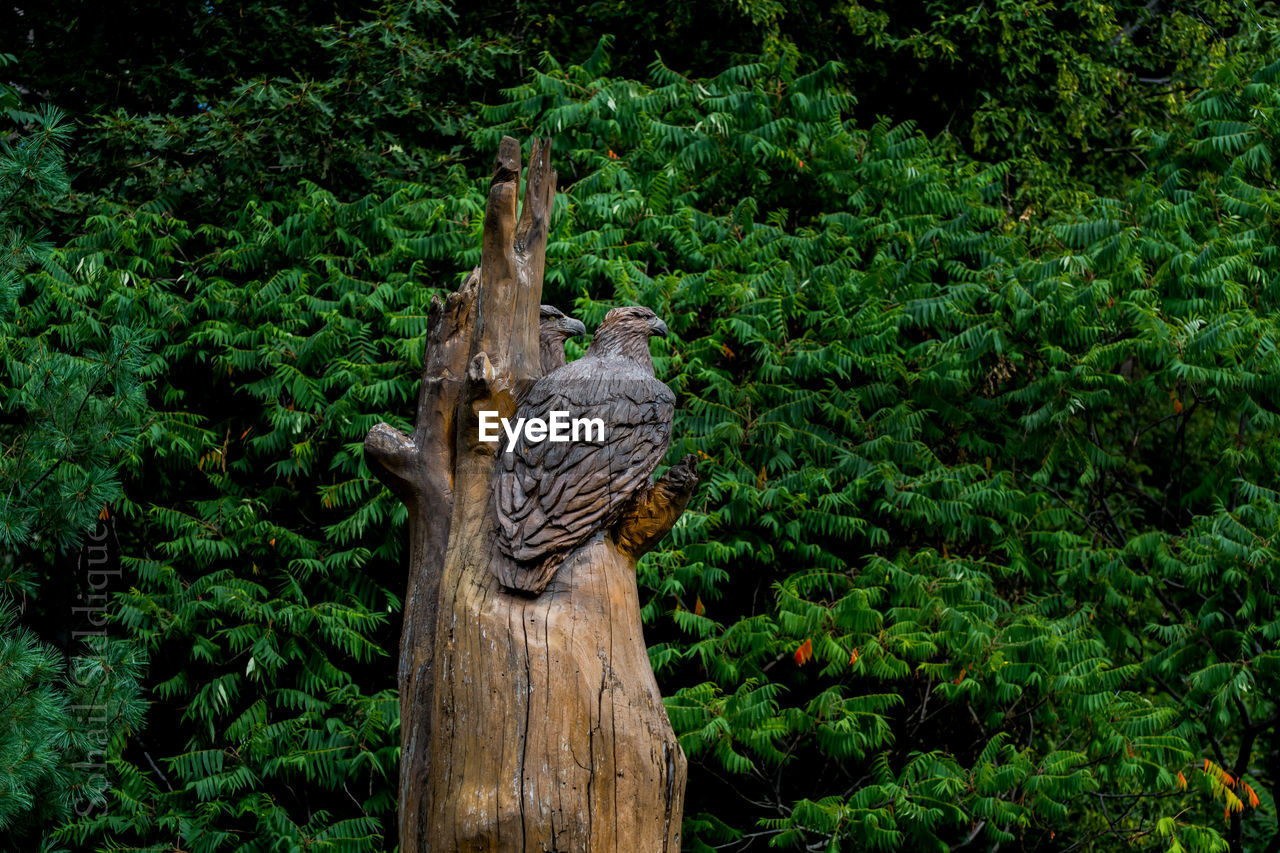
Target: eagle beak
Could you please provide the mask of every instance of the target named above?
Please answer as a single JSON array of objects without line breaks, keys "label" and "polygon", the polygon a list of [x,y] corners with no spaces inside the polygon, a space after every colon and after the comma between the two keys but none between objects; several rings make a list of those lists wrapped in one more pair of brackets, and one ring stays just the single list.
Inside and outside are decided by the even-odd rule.
[{"label": "eagle beak", "polygon": [[561,327],[565,332],[568,337],[578,337],[586,334],[586,327],[582,322],[574,318],[566,317],[561,321]]},{"label": "eagle beak", "polygon": [[663,337],[667,337],[669,333],[668,326],[659,318],[655,317],[647,321],[652,335]]}]

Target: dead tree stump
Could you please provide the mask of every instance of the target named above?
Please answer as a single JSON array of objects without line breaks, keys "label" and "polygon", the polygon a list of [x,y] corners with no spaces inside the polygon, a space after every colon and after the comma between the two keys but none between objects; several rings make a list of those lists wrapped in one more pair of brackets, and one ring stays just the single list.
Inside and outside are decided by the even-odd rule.
[{"label": "dead tree stump", "polygon": [[500,146],[484,219],[482,263],[448,299],[432,301],[414,433],[409,437],[383,423],[372,428],[364,443],[369,465],[408,507],[410,522],[409,573],[399,671],[402,735],[399,848],[406,853],[468,851],[623,851],[637,853],[678,850],[687,763],[665,713],[643,639],[634,569],[638,557],[666,533],[682,511],[697,480],[688,466],[636,494],[611,526],[569,551],[542,591],[534,595],[504,588],[491,566],[495,532],[493,489],[496,455],[505,448],[478,440],[478,411],[495,410],[508,419],[541,372],[538,333],[547,231],[555,190],[549,140],[534,140],[519,218],[520,145],[507,136]]}]

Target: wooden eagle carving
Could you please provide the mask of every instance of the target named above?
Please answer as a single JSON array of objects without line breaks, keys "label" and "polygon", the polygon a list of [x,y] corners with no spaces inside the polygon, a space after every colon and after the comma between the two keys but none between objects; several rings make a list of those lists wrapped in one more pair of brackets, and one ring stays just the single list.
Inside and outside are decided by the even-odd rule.
[{"label": "wooden eagle carving", "polygon": [[566,365],[564,345],[567,338],[580,336],[586,334],[586,328],[582,322],[566,315],[554,306],[542,305],[540,309],[539,344],[541,368],[544,375]]},{"label": "wooden eagle carving", "polygon": [[669,447],[676,395],[655,376],[647,339],[667,335],[667,327],[652,311],[642,306],[612,309],[598,328],[584,357],[548,373],[534,384],[518,406],[517,417],[549,419],[551,411],[567,412],[569,418],[599,418],[605,424],[602,438],[598,431],[587,440],[565,442],[529,441],[522,432],[512,451],[500,453],[492,490],[497,524],[495,570],[504,587],[537,595],[547,584],[559,565],[576,547],[616,522],[633,496],[652,488],[650,478]]}]

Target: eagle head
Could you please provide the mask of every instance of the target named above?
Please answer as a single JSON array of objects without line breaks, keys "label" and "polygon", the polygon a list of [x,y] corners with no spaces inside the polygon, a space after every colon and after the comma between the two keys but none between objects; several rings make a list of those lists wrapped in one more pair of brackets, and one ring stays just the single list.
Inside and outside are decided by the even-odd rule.
[{"label": "eagle head", "polygon": [[554,306],[542,305],[540,309],[539,344],[541,366],[544,375],[565,365],[564,341],[568,338],[585,334],[586,329],[583,323],[566,315]]},{"label": "eagle head", "polygon": [[567,315],[553,306],[543,304],[540,308],[540,337],[555,338],[562,344],[568,338],[580,336],[586,333],[585,325],[580,321]]},{"label": "eagle head", "polygon": [[642,363],[651,364],[647,340],[652,336],[667,337],[668,329],[664,322],[651,310],[642,306],[626,306],[610,310],[596,330],[587,355],[603,356],[620,355]]}]

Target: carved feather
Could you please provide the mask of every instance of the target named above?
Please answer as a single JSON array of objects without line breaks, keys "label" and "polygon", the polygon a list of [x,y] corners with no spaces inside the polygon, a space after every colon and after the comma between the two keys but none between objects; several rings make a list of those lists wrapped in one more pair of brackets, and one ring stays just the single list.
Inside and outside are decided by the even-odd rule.
[{"label": "carved feather", "polygon": [[653,473],[669,448],[675,400],[673,392],[655,377],[647,343],[652,334],[665,334],[666,326],[647,308],[628,307],[609,312],[584,357],[542,376],[523,398],[515,417],[550,420],[552,411],[567,411],[569,419],[598,418],[604,423],[604,437],[569,442],[529,441],[522,432],[512,451],[500,453],[494,489],[498,552],[508,560],[497,559],[495,569],[505,587],[539,593],[564,558],[577,546],[614,523],[632,496],[649,485]]}]

